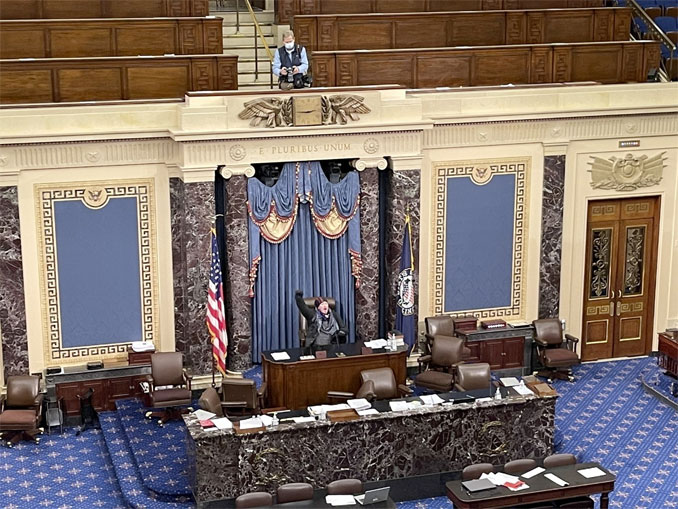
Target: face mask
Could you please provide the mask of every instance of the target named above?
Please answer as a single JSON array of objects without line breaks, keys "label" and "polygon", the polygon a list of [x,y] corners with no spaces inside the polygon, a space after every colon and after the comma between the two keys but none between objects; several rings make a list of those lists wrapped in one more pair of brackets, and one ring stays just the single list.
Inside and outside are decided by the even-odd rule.
[{"label": "face mask", "polygon": [[292,50],[294,47],[295,46],[295,42],[293,41],[289,42],[284,43],[285,48],[288,50]]}]

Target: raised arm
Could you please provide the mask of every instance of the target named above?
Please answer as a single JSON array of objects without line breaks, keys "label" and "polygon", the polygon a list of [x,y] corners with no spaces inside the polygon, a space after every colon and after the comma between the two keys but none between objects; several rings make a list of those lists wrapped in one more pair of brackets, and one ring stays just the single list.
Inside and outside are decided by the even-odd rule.
[{"label": "raised arm", "polygon": [[303,293],[301,290],[296,290],[295,295],[295,301],[298,308],[300,312],[306,319],[306,320],[310,321],[314,318],[315,314],[314,310],[312,309],[304,302]]}]

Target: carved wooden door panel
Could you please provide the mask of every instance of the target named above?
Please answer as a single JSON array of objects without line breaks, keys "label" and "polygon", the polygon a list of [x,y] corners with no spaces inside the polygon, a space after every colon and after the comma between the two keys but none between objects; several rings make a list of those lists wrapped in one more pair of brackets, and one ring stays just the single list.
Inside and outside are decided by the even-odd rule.
[{"label": "carved wooden door panel", "polygon": [[637,199],[596,201],[589,204],[582,339],[582,360],[648,354],[651,345],[658,232],[658,220],[659,200],[655,197]]}]

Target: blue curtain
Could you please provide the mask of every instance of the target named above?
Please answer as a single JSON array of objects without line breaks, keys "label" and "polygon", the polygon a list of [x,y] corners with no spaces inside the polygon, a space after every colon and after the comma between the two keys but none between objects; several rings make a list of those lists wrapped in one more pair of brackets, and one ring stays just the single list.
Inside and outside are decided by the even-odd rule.
[{"label": "blue curtain", "polygon": [[[298,328],[299,315],[294,299],[295,289],[302,289],[305,296],[323,296],[336,298],[338,312],[346,322],[349,330],[348,341],[355,342],[355,287],[359,285],[360,261],[359,176],[352,172],[338,184],[331,184],[326,178],[318,162],[317,163],[286,164],[276,185],[270,188],[253,178],[248,184],[249,234],[251,296],[253,297],[253,329],[252,348],[253,362],[259,362],[262,351],[299,347]],[[337,227],[337,221],[323,222],[333,210],[346,224],[343,229]],[[273,224],[266,221],[273,218]]]}]

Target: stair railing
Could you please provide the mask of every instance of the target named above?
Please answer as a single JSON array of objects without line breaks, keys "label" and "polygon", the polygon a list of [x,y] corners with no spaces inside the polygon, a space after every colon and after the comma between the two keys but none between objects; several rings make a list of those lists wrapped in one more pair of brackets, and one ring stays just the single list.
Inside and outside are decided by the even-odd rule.
[{"label": "stair railing", "polygon": [[[266,41],[265,37],[249,0],[244,0],[255,27],[254,33],[255,67],[255,81],[258,80],[259,75],[258,54],[258,40],[260,38],[269,60],[271,69],[272,71],[273,54]],[[270,87],[273,88],[273,75],[271,71],[270,76]],[[239,0],[236,1],[236,7],[239,3]]]}]

